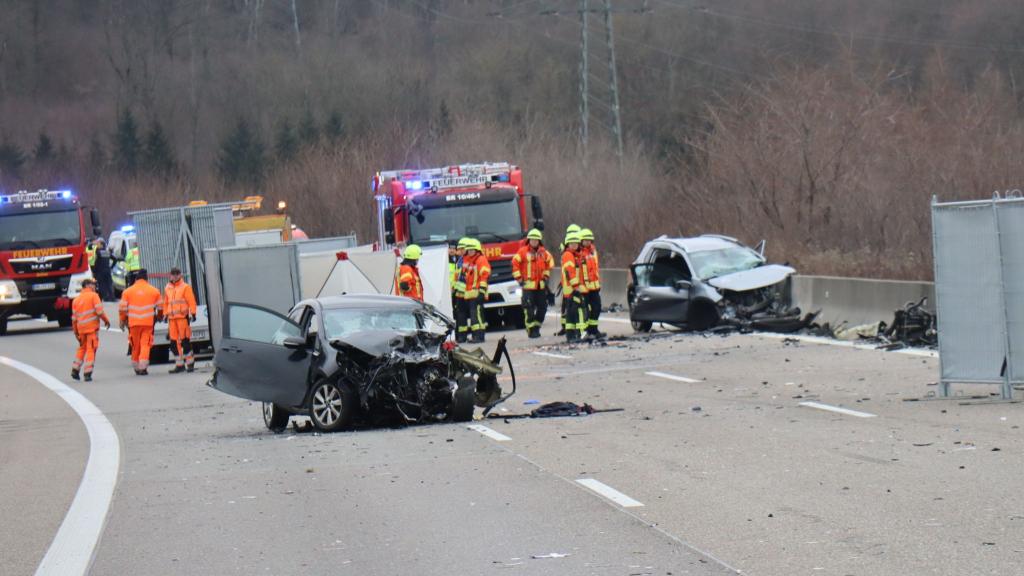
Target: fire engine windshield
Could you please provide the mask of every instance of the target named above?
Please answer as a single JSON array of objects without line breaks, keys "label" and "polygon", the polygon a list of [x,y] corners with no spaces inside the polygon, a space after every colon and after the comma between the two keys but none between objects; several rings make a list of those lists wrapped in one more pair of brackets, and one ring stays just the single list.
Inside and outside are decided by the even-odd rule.
[{"label": "fire engine windshield", "polygon": [[76,245],[81,241],[81,225],[78,210],[13,214],[0,215],[0,250],[13,250]]},{"label": "fire engine windshield", "polygon": [[493,202],[465,204],[446,204],[438,206],[423,206],[413,210],[409,218],[411,242],[422,245],[445,243],[466,236],[477,238],[485,243],[517,240],[523,237],[518,201],[514,197],[508,200]]}]

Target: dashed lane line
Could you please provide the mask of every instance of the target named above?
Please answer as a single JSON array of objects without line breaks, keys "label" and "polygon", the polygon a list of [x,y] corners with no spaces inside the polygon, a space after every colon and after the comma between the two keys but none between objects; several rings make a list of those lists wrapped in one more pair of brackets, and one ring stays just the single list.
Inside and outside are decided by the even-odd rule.
[{"label": "dashed lane line", "polygon": [[479,424],[472,424],[467,426],[468,429],[476,431],[485,436],[499,442],[504,442],[512,440],[512,438],[483,425]]},{"label": "dashed lane line", "polygon": [[663,372],[655,371],[649,371],[644,374],[651,376],[687,383],[698,383],[702,381],[682,376],[675,375]]},{"label": "dashed lane line", "polygon": [[577,483],[610,500],[623,507],[642,507],[644,504],[593,478],[576,479]]},{"label": "dashed lane line", "polygon": [[540,356],[561,359],[571,359],[574,357],[567,355],[545,352],[535,351],[532,354]]},{"label": "dashed lane line", "polygon": [[811,401],[806,401],[798,403],[800,404],[798,405],[837,413],[862,418],[872,418],[878,416],[874,414],[849,409]]},{"label": "dashed lane line", "polygon": [[120,443],[112,424],[98,408],[81,394],[42,370],[1,355],[0,363],[20,371],[54,392],[72,408],[83,422],[89,437],[89,454],[86,466],[76,494],[52,542],[36,571],[35,576],[82,576],[88,573],[94,556],[95,548],[103,531],[116,484],[120,461]]}]

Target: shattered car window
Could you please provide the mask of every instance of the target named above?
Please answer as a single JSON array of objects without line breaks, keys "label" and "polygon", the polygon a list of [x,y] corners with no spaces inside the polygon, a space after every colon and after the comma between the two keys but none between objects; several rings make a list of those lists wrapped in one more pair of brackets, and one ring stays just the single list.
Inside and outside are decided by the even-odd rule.
[{"label": "shattered car window", "polygon": [[328,340],[342,339],[351,333],[370,331],[414,331],[424,329],[422,320],[411,311],[352,309],[326,309],[324,313],[324,328],[327,333]]},{"label": "shattered car window", "polygon": [[738,246],[723,249],[689,252],[690,259],[697,277],[704,279],[714,278],[723,275],[748,270],[760,266],[763,262],[763,258],[751,249],[745,247]]}]

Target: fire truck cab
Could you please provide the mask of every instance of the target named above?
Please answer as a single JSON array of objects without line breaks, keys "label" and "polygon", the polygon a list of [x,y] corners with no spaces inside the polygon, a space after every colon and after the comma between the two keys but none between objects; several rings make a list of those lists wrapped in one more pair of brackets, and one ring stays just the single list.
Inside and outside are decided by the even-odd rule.
[{"label": "fire truck cab", "polygon": [[65,328],[71,324],[70,300],[80,293],[82,281],[91,276],[85,248],[89,237],[102,234],[98,211],[83,209],[77,196],[70,191],[40,191],[0,195],[0,335],[6,334],[9,319],[16,315],[47,318]]},{"label": "fire truck cab", "polygon": [[543,215],[539,197],[525,193],[521,167],[502,162],[453,165],[432,169],[380,171],[373,179],[372,188],[375,195],[378,225],[379,245],[383,250],[415,243],[421,246],[453,244],[466,235],[480,241],[492,268],[489,286],[489,298],[485,306],[491,326],[497,323],[520,325],[524,322],[521,306],[521,291],[512,277],[511,261],[530,227],[526,199],[529,195],[533,227],[543,229]]}]

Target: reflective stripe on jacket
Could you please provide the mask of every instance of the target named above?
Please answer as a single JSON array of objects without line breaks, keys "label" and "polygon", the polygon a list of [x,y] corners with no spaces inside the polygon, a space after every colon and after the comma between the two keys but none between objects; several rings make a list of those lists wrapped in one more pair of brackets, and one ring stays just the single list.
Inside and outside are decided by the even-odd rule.
[{"label": "reflective stripe on jacket", "polygon": [[528,244],[520,248],[512,260],[512,270],[513,278],[522,285],[524,289],[531,290],[541,289],[548,280],[554,264],[553,256],[541,245],[534,251]]},{"label": "reflective stripe on jacket", "polygon": [[567,250],[562,254],[561,271],[563,296],[569,296],[576,292],[581,291],[581,280],[578,267],[577,254],[571,251]]},{"label": "reflective stripe on jacket", "polygon": [[598,254],[596,249],[592,246],[581,253],[582,257],[581,268],[583,275],[583,281],[584,285],[588,291],[596,291],[600,289],[600,270]]},{"label": "reflective stripe on jacket", "polygon": [[165,286],[164,297],[162,303],[162,312],[167,319],[181,319],[197,313],[197,304],[192,287],[183,280],[176,282],[170,282]]},{"label": "reflective stripe on jacket", "polygon": [[78,334],[89,334],[98,331],[100,327],[100,319],[107,320],[99,295],[91,288],[83,288],[82,292],[72,301],[72,324],[74,331]]},{"label": "reflective stripe on jacket", "polygon": [[[395,289],[396,294],[414,299],[419,301],[423,301],[423,292],[422,285],[417,267],[406,264],[402,264],[399,268]],[[403,285],[406,287],[404,290]]]},{"label": "reflective stripe on jacket", "polygon": [[130,287],[123,292],[119,307],[120,322],[127,323],[129,327],[138,326],[152,327],[160,311],[159,308],[162,297],[159,290],[151,285],[145,279],[139,279]]},{"label": "reflective stripe on jacket", "polygon": [[141,269],[139,248],[136,246],[129,251],[125,258],[125,267],[126,271],[135,271]]},{"label": "reflective stripe on jacket", "polygon": [[491,268],[488,259],[481,253],[477,253],[475,256],[463,256],[463,266],[462,270],[465,283],[464,299],[475,299],[482,293],[486,294],[488,285],[488,280],[491,273]]},{"label": "reflective stripe on jacket", "polygon": [[97,255],[97,248],[93,245],[88,245],[85,250],[90,268],[95,266]]}]

